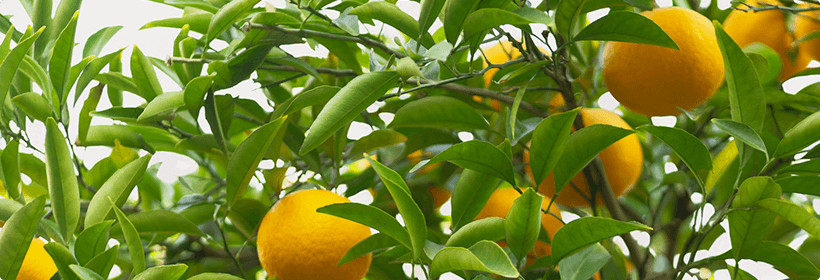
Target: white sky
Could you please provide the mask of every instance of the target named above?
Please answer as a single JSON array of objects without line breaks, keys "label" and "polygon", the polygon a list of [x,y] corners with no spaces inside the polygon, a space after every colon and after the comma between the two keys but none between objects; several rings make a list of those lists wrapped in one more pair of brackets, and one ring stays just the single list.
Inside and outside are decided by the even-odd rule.
[{"label": "white sky", "polygon": [[[136,44],[148,56],[164,59],[171,54],[171,43],[178,33],[177,29],[157,28],[138,30],[140,26],[150,21],[181,16],[181,10],[146,0],[84,0],[80,14],[75,41],[81,44],[92,34],[102,27],[120,25],[124,26],[103,49],[101,54],[107,54],[127,46],[123,53],[124,63],[123,72],[130,76],[128,61],[131,55],[132,46]],[[151,164],[163,162],[159,177],[166,181],[173,181],[178,176],[190,173],[196,170],[196,164],[186,157],[171,153],[159,152],[153,158]],[[0,13],[13,16],[11,20],[18,30],[24,30],[31,22],[19,2],[14,0],[0,0]],[[772,269],[770,265],[749,261],[742,261],[740,266],[760,279],[784,279],[784,275]],[[266,99],[255,83],[245,82],[224,92],[260,101]],[[78,148],[77,153],[89,166],[100,159],[108,156],[110,149],[105,147]],[[794,93],[809,84],[818,81],[818,75],[789,80],[784,86],[787,92]],[[295,56],[309,55],[325,56],[327,51],[321,47],[315,51],[303,45],[282,47]],[[40,122],[29,123],[29,131],[36,146],[42,146],[44,141],[36,135],[44,135],[44,128]],[[707,254],[700,254],[699,258],[720,253],[728,249],[729,244],[728,235],[724,235]],[[414,18],[418,18],[419,3],[402,0],[397,4]],[[158,76],[164,91],[177,91],[182,89],[157,69]],[[609,94],[605,94],[599,102],[602,107],[611,110],[617,107],[617,102]],[[139,98],[124,92],[126,106],[136,106],[144,101]],[[653,124],[673,126],[676,120],[672,118],[653,118]],[[589,13],[590,22],[607,14],[608,8]],[[354,139],[366,135],[367,131],[352,130],[350,137]],[[717,272],[715,279],[728,279],[729,275],[725,269]],[[74,64],[81,59],[82,44],[75,49]],[[266,0],[276,7],[284,7],[285,0]],[[113,122],[102,118],[93,118],[93,124],[109,124]],[[657,0],[660,7],[671,6],[673,0]],[[641,244],[648,243],[648,236],[635,234]],[[107,108],[111,106],[104,97],[97,108]],[[76,120],[82,101],[73,110],[72,120]],[[719,7],[724,8],[729,6],[729,0],[719,0]],[[366,28],[373,32],[378,32],[379,28],[361,25],[362,31]],[[73,121],[70,130],[72,135],[76,135],[76,121]],[[388,34],[399,34],[394,29],[387,27],[384,32]],[[537,33],[545,28],[541,25],[532,25]],[[362,192],[367,196],[356,200],[372,200],[367,192]],[[265,109],[272,110],[265,102],[259,102]],[[505,28],[514,35],[521,34],[510,28]],[[332,10],[329,15],[334,18],[338,13]],[[433,28],[441,27],[441,22],[437,21]],[[817,67],[820,63],[814,61],[810,66]],[[448,203],[441,212],[448,212]],[[705,0],[702,6],[706,6],[710,0]],[[55,10],[59,0],[54,0]],[[407,265],[405,269],[408,273],[411,268]],[[25,149],[21,147],[22,152],[32,152]]]}]

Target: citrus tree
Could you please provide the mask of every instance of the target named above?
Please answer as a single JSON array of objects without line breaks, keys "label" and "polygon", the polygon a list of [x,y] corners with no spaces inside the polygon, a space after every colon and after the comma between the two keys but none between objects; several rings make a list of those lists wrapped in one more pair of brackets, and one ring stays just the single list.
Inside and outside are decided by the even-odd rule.
[{"label": "citrus tree", "polygon": [[[180,10],[180,17],[148,22],[142,28],[175,28],[180,34],[167,44],[167,60],[147,56],[135,45],[129,57],[100,51],[120,27],[104,27],[87,39],[74,36],[82,2],[78,0],[20,0],[34,25],[21,29],[0,15],[0,127],[0,187],[0,279],[438,279],[707,279],[723,271],[733,279],[754,279],[737,264],[743,259],[766,263],[792,279],[820,278],[820,223],[813,208],[820,179],[820,82],[787,94],[782,83],[794,77],[820,74],[817,69],[806,69],[810,60],[820,60],[820,5],[814,0],[800,2],[752,1],[721,10],[716,2],[674,1],[674,7],[659,8],[652,0],[423,0],[417,1],[295,0],[266,3],[259,0],[155,0]],[[198,170],[168,183],[158,179],[159,166],[149,164],[155,153],[176,153],[197,162]],[[93,163],[76,155],[77,150],[94,146],[110,147],[111,155]],[[288,52],[301,49],[327,50],[327,55],[297,57]],[[239,93],[237,85],[248,80],[262,90]],[[586,14],[605,8],[604,15],[590,23]],[[95,118],[114,120],[111,125],[91,125]],[[674,125],[657,125],[657,116],[666,116]],[[161,85],[159,76],[166,76],[176,84]],[[722,246],[726,250],[713,254],[707,249]],[[44,136],[28,132],[43,126]],[[142,100],[129,105],[125,97]]]}]

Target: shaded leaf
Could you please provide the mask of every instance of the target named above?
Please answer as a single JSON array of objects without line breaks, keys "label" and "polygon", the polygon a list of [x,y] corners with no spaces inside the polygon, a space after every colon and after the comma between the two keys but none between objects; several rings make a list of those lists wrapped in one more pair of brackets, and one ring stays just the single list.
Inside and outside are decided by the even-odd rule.
[{"label": "shaded leaf", "polygon": [[614,143],[623,138],[633,133],[632,131],[609,125],[599,124],[594,124],[583,128],[571,134],[567,139],[567,143],[561,156],[559,161],[561,164],[555,166],[553,171],[556,189],[556,196],[570,181],[570,180],[601,152]]},{"label": "shaded leaf", "polygon": [[444,161],[448,161],[459,166],[495,176],[513,184],[515,183],[513,167],[510,158],[502,151],[498,148],[487,142],[475,140],[465,142],[456,144],[440,153],[427,162],[426,165],[433,164]]},{"label": "shaded leaf", "polygon": [[530,147],[530,164],[535,182],[543,182],[550,172],[554,169],[562,155],[565,147],[569,138],[573,123],[580,109],[551,115],[540,122],[533,132]]},{"label": "shaded leaf", "polygon": [[431,277],[436,278],[442,274],[447,272],[463,270],[472,270],[486,272],[509,278],[518,278],[519,274],[503,249],[494,242],[485,240],[477,243],[468,249],[459,247],[448,247],[439,251],[434,258],[431,265]]},{"label": "shaded leaf", "polygon": [[393,128],[404,127],[421,127],[466,130],[488,129],[489,125],[485,119],[472,107],[466,103],[455,98],[444,96],[431,96],[411,102],[401,107],[395,114],[394,119],[390,122],[389,127]]},{"label": "shaded leaf", "polygon": [[231,205],[239,199],[247,188],[250,181],[259,163],[266,152],[271,145],[278,131],[288,117],[282,117],[268,123],[260,127],[244,140],[239,145],[229,159],[226,183],[228,205]]},{"label": "shaded leaf", "polygon": [[653,45],[679,50],[675,42],[655,23],[651,20],[637,13],[621,11],[614,11],[593,22],[580,31],[572,40],[578,41],[587,40],[614,41]]},{"label": "shaded leaf", "polygon": [[150,154],[128,164],[122,168],[118,170],[99,188],[98,192],[94,195],[89,203],[84,224],[87,228],[99,223],[108,218],[112,208],[118,208],[122,207],[133,189],[143,176],[146,169],[151,158]]},{"label": "shaded leaf", "polygon": [[651,230],[651,228],[640,224],[624,222],[602,217],[583,217],[568,223],[559,229],[554,236],[551,247],[553,264],[564,258],[590,245],[611,237],[631,232],[637,230]]},{"label": "shaded leaf", "polygon": [[482,240],[499,241],[504,239],[506,235],[505,223],[505,219],[497,217],[489,217],[487,218],[481,219],[468,223],[452,234],[445,244],[448,247],[461,247],[468,248]]},{"label": "shaded leaf", "polygon": [[4,256],[0,261],[0,278],[5,279],[16,279],[18,273],[35,232],[39,221],[42,217],[45,201],[45,197],[41,196],[27,204],[12,214],[3,227],[3,231],[0,235],[0,255]]},{"label": "shaded leaf", "polygon": [[417,259],[423,252],[427,235],[427,229],[425,219],[423,213],[410,194],[410,190],[402,178],[396,172],[381,164],[381,163],[366,156],[372,167],[379,176],[382,182],[387,189],[394,200],[399,211],[404,221],[410,240],[411,246],[410,248],[413,254],[414,259]]}]

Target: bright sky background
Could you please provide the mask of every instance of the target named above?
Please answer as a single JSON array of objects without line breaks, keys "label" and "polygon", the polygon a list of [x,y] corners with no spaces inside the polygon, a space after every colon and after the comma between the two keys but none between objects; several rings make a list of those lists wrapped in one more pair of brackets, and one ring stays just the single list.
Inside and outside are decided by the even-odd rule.
[{"label": "bright sky background", "polygon": [[[120,25],[124,26],[103,49],[101,54],[108,54],[126,46],[123,53],[124,75],[131,76],[128,64],[133,45],[137,45],[146,55],[163,59],[171,55],[171,43],[178,33],[177,29],[157,28],[138,30],[141,26],[150,21],[181,16],[181,10],[146,0],[84,0],[82,7],[75,41],[81,44],[92,34],[102,27]],[[172,153],[158,152],[152,159],[151,164],[162,163],[159,176],[166,182],[172,182],[179,176],[187,174],[196,170],[197,165],[189,158]],[[19,2],[14,0],[0,0],[0,13],[13,16],[11,20],[18,30],[24,30],[31,22]],[[740,267],[761,279],[782,279],[786,276],[772,269],[770,265],[751,261],[741,261]],[[262,101],[266,99],[263,94],[253,82],[246,81],[235,87],[222,92]],[[89,167],[99,160],[109,155],[111,148],[103,147],[77,148],[78,156],[84,160]],[[328,51],[322,47],[312,50],[306,45],[292,45],[281,47],[295,56],[311,55],[324,57]],[[784,84],[785,90],[790,93],[794,93],[807,85],[820,80],[817,75],[792,79]],[[722,253],[728,249],[730,243],[728,234],[724,234],[709,251],[703,251],[698,255],[698,259]],[[28,123],[30,134],[35,145],[41,147],[43,143],[44,127],[40,122]],[[418,19],[419,3],[402,0],[397,3],[403,10]],[[182,90],[161,72],[157,70],[164,92]],[[607,93],[598,101],[601,107],[612,110],[619,104]],[[355,139],[366,135],[371,131],[365,126],[353,126],[348,138]],[[655,117],[652,122],[658,125],[675,126],[675,117]],[[124,105],[134,107],[144,102],[134,95],[125,93]],[[650,239],[647,233],[633,233],[641,245],[646,245]],[[602,9],[588,14],[591,22],[607,13],[609,9]],[[353,200],[367,203],[372,200],[368,192],[362,192],[361,196],[357,195]],[[715,279],[728,279],[730,274],[725,270],[716,272]],[[81,61],[82,44],[75,50],[74,63]],[[113,123],[112,121],[102,118],[93,118],[93,125]],[[286,0],[265,0],[276,7],[283,7]],[[76,120],[82,101],[80,101],[77,108],[72,108],[71,120]],[[672,0],[657,0],[660,7],[672,6]],[[378,32],[379,27],[361,25],[362,30],[367,29],[371,32]],[[97,108],[107,108],[111,106],[104,97]],[[724,8],[729,7],[730,0],[719,0],[719,7]],[[396,30],[386,26],[384,32],[389,35],[399,34]],[[805,235],[789,245],[796,247],[806,239]],[[72,121],[70,135],[76,135],[76,121]],[[543,25],[532,25],[537,34],[544,29]],[[443,214],[449,215],[449,202],[442,207]],[[567,221],[578,217],[568,213],[562,213]],[[505,28],[515,35],[520,33],[512,28]],[[258,102],[268,110],[273,110],[264,102]],[[335,18],[339,13],[332,11],[327,14]],[[707,214],[714,213],[714,208],[707,207]],[[820,63],[813,61],[810,67],[818,67]],[[705,0],[700,6],[708,6],[710,0]],[[438,20],[432,30],[442,26]],[[409,264],[404,266],[406,273],[410,271]],[[453,275],[442,279],[459,279]],[[32,152],[21,146],[21,152]],[[616,236],[616,241],[622,245],[622,241]],[[200,114],[201,120],[204,124],[204,117]],[[728,224],[723,224],[724,228],[728,229]],[[542,1],[534,0],[535,5]],[[54,3],[55,10],[59,0]],[[424,275],[418,271],[417,275]]]}]

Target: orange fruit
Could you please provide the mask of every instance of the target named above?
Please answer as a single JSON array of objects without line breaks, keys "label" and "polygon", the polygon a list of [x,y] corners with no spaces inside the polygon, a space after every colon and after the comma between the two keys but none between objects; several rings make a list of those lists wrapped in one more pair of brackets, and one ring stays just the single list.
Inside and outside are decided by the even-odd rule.
[{"label": "orange fruit", "polygon": [[708,19],[694,11],[676,7],[667,7],[641,13],[661,27],[676,43],[680,50],[676,50],[657,46],[622,42],[608,42],[604,49],[603,72],[605,82],[611,94],[624,106],[635,112],[648,116],[680,115],[678,107],[688,110],[695,108],[712,96],[722,83],[724,78],[723,59],[716,38],[713,25]]},{"label": "orange fruit", "polygon": [[[510,60],[516,59],[521,56],[520,51],[512,45],[512,43],[508,41],[503,41],[491,47],[483,50],[484,55],[487,59],[482,58],[484,68],[489,67],[488,60],[492,64],[502,64]],[[500,70],[496,68],[487,70],[484,74],[485,87],[489,87],[495,74]]]},{"label": "orange fruit", "polygon": [[340,266],[336,264],[350,248],[371,234],[369,227],[344,219],[315,211],[319,208],[331,204],[349,202],[348,199],[326,190],[302,190],[289,195],[278,201],[266,215],[260,225],[257,236],[257,249],[261,265],[270,276],[277,276],[280,280],[325,279],[348,280],[359,280],[366,274],[372,258],[371,253]]},{"label": "orange fruit", "polygon": [[31,242],[28,250],[25,255],[23,263],[15,280],[46,280],[51,279],[58,270],[51,257],[44,248],[45,243],[40,239],[34,238]]},{"label": "orange fruit", "polygon": [[[637,135],[631,134],[614,143],[598,155],[601,160],[605,170],[607,178],[616,197],[625,194],[633,187],[640,177],[643,164],[643,151]],[[579,172],[571,181],[577,188],[583,191],[583,196],[570,185],[565,186],[557,198],[555,202],[574,207],[589,206],[589,202],[584,197],[591,197],[590,189],[583,172]],[[627,129],[632,128],[616,114],[602,109],[582,108],[580,112],[584,125],[605,124]],[[555,184],[553,175],[551,172],[544,181],[540,183],[539,191],[549,199],[555,194]],[[524,150],[524,162],[529,163],[530,158],[529,151]],[[554,100],[549,103],[563,104],[563,98],[557,94],[553,99],[560,98],[560,102]],[[525,168],[530,178],[534,180],[531,168],[528,164]],[[597,205],[603,205],[600,195],[596,195]]]},{"label": "orange fruit", "polygon": [[[731,36],[742,49],[753,43],[761,43],[771,48],[778,53],[783,64],[783,68],[777,80],[783,81],[806,68],[811,59],[804,53],[799,54],[797,58],[793,61],[789,58],[788,53],[790,46],[794,40],[794,36],[788,31],[785,20],[785,16],[783,12],[778,10],[772,10],[757,12],[746,12],[738,10],[734,10],[728,16],[723,24],[727,34]],[[753,6],[760,6],[763,2],[770,5],[781,4],[773,0],[762,0],[760,1],[752,0],[747,3]]]},{"label": "orange fruit", "polygon": [[433,199],[434,209],[438,209],[439,208],[450,199],[452,193],[448,190],[443,188],[439,188],[435,186],[429,186],[428,189]]},{"label": "orange fruit", "polygon": [[[795,38],[801,38],[815,31],[820,31],[820,11],[808,11],[797,14],[794,19],[795,29],[794,27]],[[805,52],[808,57],[814,60],[820,61],[820,38],[816,38],[811,40],[803,42],[799,46],[801,53]],[[817,5],[805,3],[796,6],[800,8],[819,7]]]},{"label": "orange fruit", "polygon": [[[491,217],[498,217],[505,218],[514,202],[520,195],[514,188],[503,188],[495,190],[484,207],[475,218],[475,220]],[[547,233],[551,241],[555,234],[564,224],[555,217],[542,212],[541,219],[541,224]],[[550,244],[538,241],[533,249],[528,255],[528,265],[534,262],[535,258],[550,255],[551,249]],[[548,211],[558,217],[561,217],[560,212],[557,205],[552,205]],[[544,198],[542,208],[545,209],[549,206],[550,198]],[[499,245],[506,246],[506,242],[499,242]]]}]

